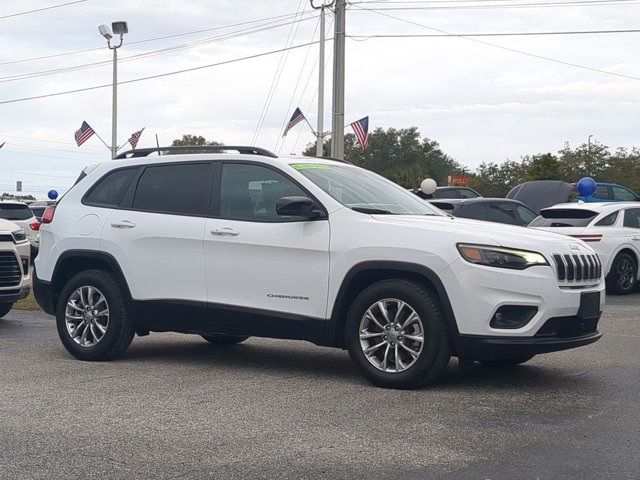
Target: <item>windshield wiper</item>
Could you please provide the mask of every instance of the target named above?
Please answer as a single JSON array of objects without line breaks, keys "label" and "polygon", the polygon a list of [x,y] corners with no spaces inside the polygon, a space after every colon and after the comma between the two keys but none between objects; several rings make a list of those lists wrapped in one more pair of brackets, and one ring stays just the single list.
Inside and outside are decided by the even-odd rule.
[{"label": "windshield wiper", "polygon": [[384,215],[393,214],[393,212],[386,210],[374,208],[366,207],[351,207],[352,210],[358,212],[368,214],[377,214]]}]

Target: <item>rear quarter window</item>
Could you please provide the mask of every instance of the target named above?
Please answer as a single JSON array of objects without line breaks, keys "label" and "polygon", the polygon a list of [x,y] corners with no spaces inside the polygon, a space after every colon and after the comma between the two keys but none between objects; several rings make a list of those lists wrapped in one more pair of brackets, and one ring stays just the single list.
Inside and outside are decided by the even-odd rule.
[{"label": "rear quarter window", "polygon": [[117,207],[120,202],[137,171],[139,167],[134,167],[114,171],[101,178],[89,191],[83,199],[83,204],[106,207]]}]

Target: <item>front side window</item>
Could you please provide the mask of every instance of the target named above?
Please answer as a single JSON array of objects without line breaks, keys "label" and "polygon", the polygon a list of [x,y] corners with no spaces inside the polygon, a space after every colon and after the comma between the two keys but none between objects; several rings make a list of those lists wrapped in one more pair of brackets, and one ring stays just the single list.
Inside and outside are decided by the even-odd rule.
[{"label": "front side window", "polygon": [[396,184],[370,171],[353,166],[315,163],[295,163],[290,165],[315,184],[339,203],[355,211],[371,214],[424,215],[439,216],[446,216],[442,211]]},{"label": "front side window", "polygon": [[615,186],[612,187],[614,199],[620,201],[635,201],[636,197],[633,193],[625,188]]},{"label": "front side window", "polygon": [[137,167],[127,169],[117,170],[110,173],[97,182],[84,199],[84,204],[109,207],[117,207],[122,199],[125,192],[137,171]]},{"label": "front side window", "polygon": [[624,223],[624,227],[635,228],[640,228],[640,208],[634,208],[625,210]]},{"label": "front side window", "polygon": [[528,225],[536,218],[536,214],[531,210],[530,209],[520,205],[517,205],[516,208],[519,216],[522,221],[523,226],[527,226]]},{"label": "front side window", "polygon": [[283,221],[286,217],[279,216],[276,210],[277,201],[282,197],[297,196],[309,197],[307,193],[294,183],[283,175],[269,168],[257,165],[243,164],[223,164],[220,191],[220,216],[224,218],[247,221],[270,222]]},{"label": "front side window", "polygon": [[0,218],[7,220],[14,221],[20,221],[27,220],[33,217],[33,214],[27,205],[17,204],[0,204]]},{"label": "front side window", "polygon": [[610,196],[608,187],[606,186],[598,185],[596,191],[593,196],[597,198],[604,199],[610,199]]},{"label": "front side window", "polygon": [[209,163],[185,163],[181,164],[159,165],[147,167],[138,182],[133,203],[133,209],[152,212],[172,214],[205,216],[209,213],[209,209],[213,175],[213,166]]}]

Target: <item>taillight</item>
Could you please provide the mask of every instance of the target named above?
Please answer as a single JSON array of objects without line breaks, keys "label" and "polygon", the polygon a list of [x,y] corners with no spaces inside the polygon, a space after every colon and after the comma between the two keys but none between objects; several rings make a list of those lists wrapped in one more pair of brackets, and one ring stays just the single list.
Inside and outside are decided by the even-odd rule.
[{"label": "taillight", "polygon": [[571,235],[571,237],[579,239],[585,242],[591,242],[589,243],[600,242],[602,239],[603,235],[601,234],[585,234],[583,235]]},{"label": "taillight", "polygon": [[39,231],[40,229],[41,223],[39,222],[35,222],[33,223],[32,223],[28,226],[34,231]]},{"label": "taillight", "polygon": [[46,224],[52,223],[54,216],[56,206],[50,206],[45,209],[45,210],[43,214],[41,223]]}]

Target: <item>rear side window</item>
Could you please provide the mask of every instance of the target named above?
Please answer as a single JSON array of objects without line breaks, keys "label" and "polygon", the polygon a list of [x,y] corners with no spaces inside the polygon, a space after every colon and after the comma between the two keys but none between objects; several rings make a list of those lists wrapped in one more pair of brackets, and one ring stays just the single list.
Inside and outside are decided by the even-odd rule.
[{"label": "rear side window", "polygon": [[615,224],[618,217],[619,211],[616,211],[606,216],[600,220],[596,223],[595,222],[595,226],[611,226]]},{"label": "rear side window", "polygon": [[33,215],[31,211],[27,205],[15,204],[0,204],[0,218],[13,221],[18,221],[27,220],[33,217]]},{"label": "rear side window", "polygon": [[625,211],[624,224],[625,227],[636,228],[640,228],[640,208],[636,208],[632,209],[628,209]]},{"label": "rear side window", "polygon": [[208,215],[209,209],[213,176],[213,166],[209,163],[187,163],[175,165],[159,165],[147,167],[138,182],[133,204],[133,209],[152,212],[174,214],[204,216]]},{"label": "rear side window", "polygon": [[546,209],[541,211],[541,215],[530,224],[531,227],[584,227],[590,224],[593,219],[598,215],[598,212],[584,209],[568,209]]},{"label": "rear side window", "polygon": [[615,186],[612,187],[614,199],[620,201],[636,201],[636,196],[632,192],[625,188]]},{"label": "rear side window", "polygon": [[461,198],[478,198],[479,196],[477,193],[470,189],[465,189],[467,188],[463,189],[459,189],[458,192]]},{"label": "rear side window", "polygon": [[473,204],[471,205],[465,205],[457,212],[456,216],[463,218],[482,220],[486,219],[486,204]]},{"label": "rear side window", "polygon": [[117,207],[119,204],[127,188],[131,182],[137,171],[137,167],[127,169],[117,170],[110,173],[97,182],[84,199],[84,204],[107,207]]}]

